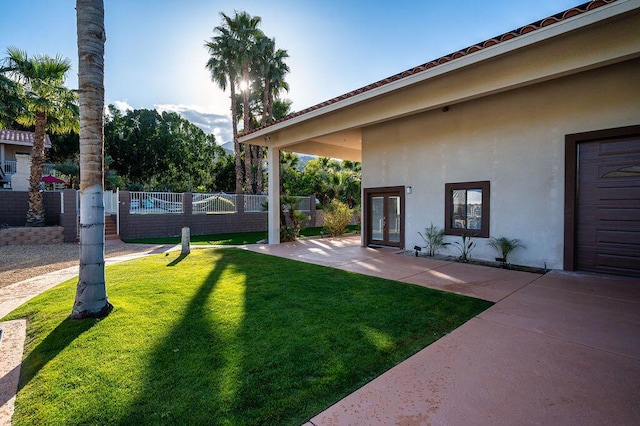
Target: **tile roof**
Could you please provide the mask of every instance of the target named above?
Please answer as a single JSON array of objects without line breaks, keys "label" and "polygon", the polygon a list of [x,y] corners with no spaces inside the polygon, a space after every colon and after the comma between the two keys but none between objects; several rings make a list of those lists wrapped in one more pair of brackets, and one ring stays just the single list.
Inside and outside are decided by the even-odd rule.
[{"label": "tile roof", "polygon": [[[35,134],[34,132],[24,131],[5,129],[0,129],[0,141],[5,141],[16,142],[22,145],[28,144],[33,145],[34,136]],[[48,134],[46,135],[45,142],[45,146],[50,147],[51,145],[51,141]]]},{"label": "tile roof", "polygon": [[322,108],[393,82],[427,70],[506,41],[581,14],[608,4],[613,3],[618,0],[594,0],[588,2],[519,28],[452,53],[378,81],[297,112],[292,113],[280,119],[261,127],[254,129],[242,134],[241,136],[246,136],[274,125]]}]

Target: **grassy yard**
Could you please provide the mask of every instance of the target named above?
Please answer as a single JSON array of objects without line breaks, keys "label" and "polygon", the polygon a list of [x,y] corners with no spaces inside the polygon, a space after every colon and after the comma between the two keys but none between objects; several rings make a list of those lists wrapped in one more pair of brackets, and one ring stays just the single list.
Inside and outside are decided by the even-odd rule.
[{"label": "grassy yard", "polygon": [[490,306],[488,302],[401,283],[234,249],[202,249],[183,257],[176,253],[154,256],[107,267],[109,298],[116,308],[105,320],[69,321],[76,282],[66,282],[35,298],[3,319],[28,318],[27,339],[14,424],[149,424],[300,425],[314,415]]},{"label": "grassy yard", "polygon": [[[228,233],[224,234],[192,235],[190,239],[192,245],[235,245],[254,244],[259,241],[267,239],[267,231],[259,232]],[[128,243],[157,244],[179,244],[181,241],[181,237],[158,237],[156,238],[151,238],[131,239],[125,241]],[[305,228],[300,231],[300,235],[304,237],[318,236],[322,235],[323,227],[312,227],[310,228]],[[346,228],[348,233],[359,231],[359,225],[350,225]]]}]

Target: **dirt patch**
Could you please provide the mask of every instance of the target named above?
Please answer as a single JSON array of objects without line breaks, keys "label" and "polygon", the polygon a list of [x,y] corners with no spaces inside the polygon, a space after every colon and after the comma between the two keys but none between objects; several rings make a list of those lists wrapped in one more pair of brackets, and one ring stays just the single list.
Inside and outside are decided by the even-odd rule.
[{"label": "dirt patch", "polygon": [[[79,265],[79,245],[75,243],[61,243],[57,244],[37,245],[22,245],[0,246],[0,288],[27,279],[58,270]],[[105,247],[105,258],[147,251],[151,251],[160,247],[140,244],[107,243]]]}]

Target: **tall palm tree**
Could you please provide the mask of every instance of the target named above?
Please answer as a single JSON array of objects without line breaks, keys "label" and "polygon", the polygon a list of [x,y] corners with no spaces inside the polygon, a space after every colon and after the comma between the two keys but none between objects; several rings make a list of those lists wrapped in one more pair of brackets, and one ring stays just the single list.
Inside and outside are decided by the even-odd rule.
[{"label": "tall palm tree", "polygon": [[[208,49],[211,57],[207,65],[212,74],[212,78],[224,91],[228,80],[231,91],[231,105],[232,124],[235,120],[236,127],[234,131],[234,149],[236,156],[236,192],[241,192],[241,171],[240,150],[237,141],[237,122],[235,118],[236,108],[235,101],[237,88],[242,87],[243,118],[243,132],[251,130],[251,124],[249,103],[250,93],[249,89],[250,83],[251,60],[256,39],[262,32],[257,28],[261,21],[260,17],[252,16],[246,12],[236,12],[232,18],[221,12],[222,24],[214,28],[216,35],[205,45]],[[251,164],[251,150],[245,147],[245,175],[246,189],[250,191],[253,183],[253,176]],[[223,83],[222,76],[226,76]]]},{"label": "tall palm tree", "polygon": [[[262,109],[261,126],[265,126],[274,119],[273,114],[273,108],[274,98],[277,98],[281,90],[289,91],[289,87],[284,79],[285,75],[290,71],[284,60],[289,57],[287,51],[282,49],[276,49],[275,39],[260,35],[257,40],[255,46],[254,63],[254,67],[256,74],[255,78],[263,83],[259,86],[262,90]],[[256,191],[261,192],[263,187],[262,168],[263,149],[255,146],[253,162],[256,168]]]},{"label": "tall palm tree", "polygon": [[240,146],[238,140],[238,122],[236,113],[237,109],[236,100],[236,86],[238,79],[238,73],[236,61],[236,44],[234,38],[229,29],[224,25],[220,25],[213,30],[219,34],[213,37],[205,45],[209,52],[210,58],[205,66],[211,73],[212,81],[216,83],[221,90],[225,91],[228,85],[230,90],[232,127],[234,147],[235,171],[235,193],[242,193],[242,163]]},{"label": "tall palm tree", "polygon": [[44,209],[40,183],[45,159],[45,140],[47,131],[54,133],[65,133],[78,130],[76,93],[68,89],[64,85],[65,77],[71,67],[69,60],[60,56],[52,57],[45,55],[28,56],[26,52],[14,47],[8,47],[3,73],[11,77],[22,86],[23,102],[26,108],[16,119],[20,123],[27,126],[35,126],[34,144],[32,149],[29,191],[29,205],[26,222],[26,226],[44,226]]},{"label": "tall palm tree", "polygon": [[104,234],[103,175],[104,149],[104,52],[105,36],[103,0],[76,0],[79,68],[80,138],[80,271],[75,300],[71,316],[75,319],[104,317],[109,314],[113,308],[108,299],[106,288],[104,256]]},{"label": "tall palm tree", "polygon": [[[261,21],[261,18],[257,16],[252,16],[246,12],[236,12],[233,19],[224,14],[222,14],[226,24],[229,28],[234,36],[236,43],[237,64],[239,68],[242,81],[243,117],[243,132],[247,132],[252,129],[251,123],[250,102],[250,91],[251,69],[256,41],[263,33],[257,28]],[[245,148],[245,191],[252,193],[254,178],[252,163],[251,147],[248,144]]]}]

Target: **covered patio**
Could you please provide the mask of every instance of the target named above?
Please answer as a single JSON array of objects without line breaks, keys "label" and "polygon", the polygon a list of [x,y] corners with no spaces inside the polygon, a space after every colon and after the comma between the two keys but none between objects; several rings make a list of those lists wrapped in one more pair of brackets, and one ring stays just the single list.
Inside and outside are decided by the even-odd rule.
[{"label": "covered patio", "polygon": [[[478,240],[475,258],[492,261],[496,254],[486,242],[491,237],[504,236],[522,241],[526,248],[515,253],[512,262],[532,267],[617,273],[638,276],[637,220],[628,220],[619,205],[636,199],[640,181],[607,174],[581,176],[572,181],[577,162],[589,161],[578,156],[578,149],[602,144],[603,151],[616,153],[614,169],[627,170],[636,164],[640,149],[638,142],[638,71],[640,67],[640,38],[635,30],[640,24],[640,5],[634,1],[597,0],[591,1],[460,50],[302,110],[260,128],[245,132],[238,142],[268,147],[269,244],[279,244],[279,152],[284,151],[362,161],[362,246],[392,246],[404,249],[422,243],[418,234],[432,223],[445,230],[447,243],[455,243],[466,232]],[[611,217],[601,217],[586,210],[592,189],[581,195],[576,189],[587,184],[607,188],[615,184],[624,189],[602,197],[596,208],[610,212]],[[467,193],[483,195],[477,200],[465,197]],[[599,167],[605,167],[608,160],[598,157]]]}]

